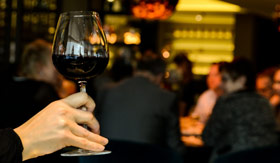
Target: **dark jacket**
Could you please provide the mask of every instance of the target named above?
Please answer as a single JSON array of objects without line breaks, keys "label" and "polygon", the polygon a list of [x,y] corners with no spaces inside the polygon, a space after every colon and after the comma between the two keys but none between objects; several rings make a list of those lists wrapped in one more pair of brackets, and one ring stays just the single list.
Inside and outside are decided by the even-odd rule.
[{"label": "dark jacket", "polygon": [[272,145],[277,143],[277,135],[275,131],[275,120],[273,114],[273,112],[268,100],[259,95],[252,91],[239,91],[227,95],[221,96],[214,107],[212,114],[206,125],[202,136],[204,143],[208,146],[212,146],[214,149],[213,157],[224,154],[243,150],[252,148],[265,146]]},{"label": "dark jacket", "polygon": [[99,120],[101,128],[101,135],[109,138],[110,139],[152,144],[156,144],[162,146],[170,147],[178,151],[182,150],[183,145],[180,139],[179,122],[177,111],[175,94],[162,89],[157,85],[143,77],[134,77],[125,80],[110,89],[104,90],[98,94],[96,113],[97,119]]},{"label": "dark jacket", "polygon": [[4,129],[0,130],[0,163],[18,163],[22,162],[22,155],[23,147],[20,139],[16,133],[11,129]]}]

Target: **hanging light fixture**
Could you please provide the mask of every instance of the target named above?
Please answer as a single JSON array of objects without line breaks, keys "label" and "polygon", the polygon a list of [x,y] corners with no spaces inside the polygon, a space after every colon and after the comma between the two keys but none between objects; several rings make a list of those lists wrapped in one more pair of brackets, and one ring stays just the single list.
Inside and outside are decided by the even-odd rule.
[{"label": "hanging light fixture", "polygon": [[131,10],[133,15],[138,18],[145,19],[166,19],[171,16],[178,2],[178,0],[132,0],[131,3]]}]

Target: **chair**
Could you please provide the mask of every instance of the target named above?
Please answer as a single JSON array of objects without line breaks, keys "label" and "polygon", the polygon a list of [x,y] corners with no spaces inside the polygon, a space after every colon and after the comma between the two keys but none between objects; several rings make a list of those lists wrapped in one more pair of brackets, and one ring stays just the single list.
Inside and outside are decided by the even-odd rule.
[{"label": "chair", "polygon": [[257,148],[251,149],[246,150],[229,154],[226,154],[219,157],[215,160],[215,163],[246,163],[250,162],[259,163],[279,163],[280,161],[280,145],[276,145],[274,146],[270,146]]},{"label": "chair", "polygon": [[79,159],[80,163],[153,163],[157,162],[166,163],[183,163],[183,160],[180,155],[176,152],[168,148],[163,148],[158,146],[147,144],[139,143],[124,141],[110,140],[108,145],[106,147],[107,150],[111,150],[112,152],[111,154],[105,155],[90,156],[84,157],[80,157]]}]

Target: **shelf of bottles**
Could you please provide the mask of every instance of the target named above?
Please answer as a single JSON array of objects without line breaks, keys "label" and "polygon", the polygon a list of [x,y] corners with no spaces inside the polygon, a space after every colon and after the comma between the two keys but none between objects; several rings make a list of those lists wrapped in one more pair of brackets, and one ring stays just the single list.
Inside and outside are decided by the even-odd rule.
[{"label": "shelf of bottles", "polygon": [[5,39],[4,41],[5,35],[5,29],[6,23],[5,19],[6,21],[6,16],[7,16],[5,12],[7,8],[7,6],[6,1],[8,0],[0,0],[0,39],[1,37],[0,42],[0,55],[1,55],[0,59],[2,60],[3,57],[2,56],[4,53],[5,45],[4,47],[5,43]]},{"label": "shelf of bottles", "polygon": [[31,40],[35,38],[33,37],[41,37],[49,41],[51,41],[53,37],[55,30],[56,23],[58,18],[59,6],[59,0],[23,0],[23,11],[22,20],[23,24],[22,25],[22,30],[25,31],[31,31],[29,32],[23,32],[23,36],[21,36],[27,40]]},{"label": "shelf of bottles", "polygon": [[209,72],[209,68],[211,64],[215,62],[226,61],[232,61],[234,54],[234,27],[235,19],[233,14],[215,13],[189,13],[191,12],[182,13],[174,13],[172,17],[166,21],[162,22],[160,30],[160,45],[163,57],[164,57],[170,60],[178,53],[183,52],[187,53],[188,59],[193,62],[193,66],[192,70],[194,74],[199,75],[205,75]]},{"label": "shelf of bottles", "polygon": [[0,39],[0,48],[1,60],[3,57],[1,56],[5,55],[4,59],[8,57],[9,62],[12,63],[16,61],[17,55],[20,55],[22,47],[27,43],[37,38],[41,38],[51,42],[55,31],[55,28],[62,2],[59,0],[0,0],[0,37],[4,39]]},{"label": "shelf of bottles", "polygon": [[[6,5],[6,0],[0,0],[0,27],[1,31],[4,29],[5,25],[5,17],[6,13],[5,15]],[[2,34],[4,33],[1,32],[1,36],[4,36]]]}]

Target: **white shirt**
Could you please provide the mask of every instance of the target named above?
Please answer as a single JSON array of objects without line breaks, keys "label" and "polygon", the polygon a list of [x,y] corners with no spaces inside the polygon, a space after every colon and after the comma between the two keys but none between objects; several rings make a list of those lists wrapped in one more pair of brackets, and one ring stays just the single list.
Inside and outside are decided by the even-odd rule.
[{"label": "white shirt", "polygon": [[195,117],[199,117],[199,121],[203,123],[207,123],[206,122],[211,114],[212,112],[212,110],[216,102],[217,98],[217,97],[216,93],[212,90],[208,89],[209,90],[204,91],[199,97],[196,105],[193,112],[192,112],[191,116]]}]

